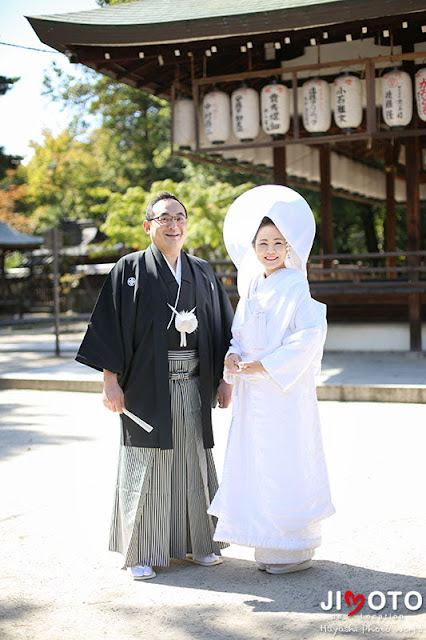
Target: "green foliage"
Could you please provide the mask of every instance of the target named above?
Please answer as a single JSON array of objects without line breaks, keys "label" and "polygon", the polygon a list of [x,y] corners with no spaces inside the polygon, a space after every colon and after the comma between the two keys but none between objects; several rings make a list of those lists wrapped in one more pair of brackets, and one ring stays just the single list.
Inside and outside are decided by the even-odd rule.
[{"label": "green foliage", "polygon": [[34,144],[35,154],[26,167],[20,171],[26,175],[27,190],[26,200],[33,210],[33,218],[36,222],[39,229],[55,224],[59,219],[67,217],[74,218],[85,218],[90,216],[91,207],[99,203],[98,193],[92,190],[99,184],[102,177],[102,167],[98,157],[91,152],[90,144],[75,141],[69,129],[55,138],[49,131],[44,131],[44,144]]},{"label": "green foliage", "polygon": [[9,170],[17,168],[22,160],[22,156],[13,155],[9,155],[4,153],[4,147],[0,147],[0,181],[2,181],[6,175]]},{"label": "green foliage", "polygon": [[113,191],[123,192],[129,187],[139,185],[148,190],[153,181],[169,177],[175,180],[183,179],[183,162],[178,158],[170,156],[170,106],[166,101],[92,72],[85,72],[82,81],[63,73],[58,67],[53,67],[53,74],[44,79],[45,94],[50,96],[54,100],[60,100],[69,110],[73,118],[70,130],[76,138],[91,143],[92,153],[101,160],[105,171],[102,184],[108,185]]},{"label": "green foliage", "polygon": [[5,266],[6,270],[7,270],[18,267],[21,261],[22,257],[22,252],[18,251],[7,251],[5,257]]},{"label": "green foliage", "polygon": [[181,182],[177,183],[168,179],[163,181],[157,181],[152,184],[150,191],[145,191],[140,187],[129,188],[124,194],[112,193],[106,205],[108,212],[107,219],[100,229],[109,236],[111,244],[121,242],[135,249],[142,249],[147,247],[149,243],[149,237],[142,227],[147,205],[160,191],[169,191],[185,204],[189,215],[186,249],[190,252],[209,259],[226,257],[222,236],[223,219],[227,210],[234,199],[254,185],[247,183],[235,187],[227,183],[217,183],[206,187],[205,184]]},{"label": "green foliage", "polygon": [[[170,154],[170,105],[163,100],[88,70],[77,80],[53,65],[52,72],[44,81],[45,93],[69,110],[71,121],[68,129],[56,137],[46,131],[43,143],[35,146],[35,155],[26,167],[20,167],[15,174],[15,184],[26,183],[25,193],[16,204],[24,212],[32,209],[32,222],[37,232],[63,218],[93,218],[110,238],[106,245],[110,248],[119,241],[129,248],[140,249],[146,247],[149,240],[142,227],[146,205],[160,190],[168,189],[187,205],[190,216],[186,249],[207,258],[225,257],[222,236],[222,225],[225,212],[235,197],[250,187],[267,182],[263,177],[191,160]],[[339,198],[333,198],[334,252],[357,253],[384,249],[384,234],[385,214],[384,207],[358,203]],[[312,252],[320,254],[320,200],[317,192],[297,187],[314,211],[318,229]],[[397,246],[402,249],[406,247],[405,211],[397,210]],[[99,5],[116,4],[115,0],[100,0]]]},{"label": "green foliage", "polygon": [[[10,155],[4,153],[4,147],[0,146],[0,181],[5,177],[8,170],[16,168],[22,160],[22,156]],[[12,78],[8,78],[4,76],[0,76],[0,96],[4,95],[8,91],[13,87],[14,83],[16,83],[19,79],[18,77]]]},{"label": "green foliage", "polygon": [[124,194],[111,192],[108,200],[106,203],[106,208],[108,212],[105,223],[100,228],[109,238],[107,245],[112,245],[118,242],[122,242],[125,246],[130,247],[136,250],[144,248],[148,245],[148,237],[145,233],[142,225],[144,218],[144,212],[149,200],[147,193],[140,187],[130,187]]},{"label": "green foliage", "polygon": [[377,252],[383,240],[382,231],[379,227],[379,216],[375,213],[375,209],[373,205],[360,203],[337,197],[333,199],[333,225],[334,251],[340,253],[348,253]]},{"label": "green foliage", "polygon": [[12,88],[13,84],[17,82],[19,79],[19,77],[12,78],[8,78],[4,76],[0,76],[0,96],[3,95]]}]

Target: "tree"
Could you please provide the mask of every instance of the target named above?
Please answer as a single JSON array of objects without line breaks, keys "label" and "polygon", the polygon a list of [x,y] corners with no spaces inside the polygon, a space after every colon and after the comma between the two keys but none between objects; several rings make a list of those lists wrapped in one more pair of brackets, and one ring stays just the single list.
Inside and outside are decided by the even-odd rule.
[{"label": "tree", "polygon": [[[72,78],[56,68],[52,77],[46,80],[46,90],[54,99],[63,101],[75,114],[70,130],[76,139],[91,145],[91,155],[100,168],[96,182],[87,193],[86,211],[90,212],[100,220],[108,216],[107,229],[113,229],[113,238],[126,236],[134,246],[146,240],[130,232],[135,203],[143,207],[145,201],[141,194],[150,193],[154,184],[170,179],[174,184],[187,183],[197,195],[201,190],[213,194],[213,187],[222,183],[225,193],[231,187],[239,188],[242,183],[264,184],[264,178],[207,164],[193,162],[188,159],[170,155],[170,105],[166,102],[137,89],[119,83],[90,71],[85,74],[83,81]],[[333,203],[334,251],[345,253],[376,251],[383,245],[383,231],[384,215],[380,207],[354,202],[335,197]],[[318,194],[310,190],[298,188],[312,207],[317,221],[318,231],[313,251],[320,253],[320,210]],[[118,220],[129,233],[118,231]],[[93,120],[88,129],[88,118],[80,114],[88,114]],[[139,227],[140,219],[135,213],[135,228]],[[207,233],[209,223],[205,222],[204,229]],[[199,241],[204,247],[204,240],[199,236]],[[117,4],[104,1],[99,4]]]},{"label": "tree", "polygon": [[[7,171],[10,169],[16,168],[22,160],[22,156],[13,155],[9,155],[4,153],[4,147],[0,146],[0,182],[5,176]],[[4,95],[8,91],[12,88],[15,83],[20,79],[16,77],[14,78],[8,78],[4,76],[0,76],[0,96]]]},{"label": "tree", "polygon": [[8,78],[4,76],[0,76],[0,96],[5,94],[6,92],[12,88],[13,84],[17,82],[19,79],[18,77],[12,78]]},{"label": "tree", "polygon": [[190,223],[188,227],[188,234],[185,246],[188,251],[206,259],[221,258],[227,257],[223,244],[222,235],[223,222],[225,214],[233,200],[253,185],[249,183],[242,184],[237,187],[221,182],[211,185],[183,182],[176,183],[168,179],[153,183],[150,191],[145,191],[140,187],[129,188],[125,194],[112,193],[106,205],[108,214],[102,229],[110,238],[109,243],[122,242],[136,250],[146,248],[149,243],[149,237],[145,232],[142,225],[147,205],[160,191],[168,191],[175,194],[186,206]]},{"label": "tree", "polygon": [[0,220],[11,226],[15,229],[24,233],[31,234],[34,232],[34,222],[29,219],[24,213],[19,212],[20,204],[25,197],[26,189],[26,185],[22,184],[16,184],[14,180],[13,171],[9,171],[3,181],[3,189],[0,190]]},{"label": "tree", "polygon": [[103,195],[97,189],[102,179],[102,167],[96,155],[92,154],[90,144],[76,141],[69,130],[65,131],[55,138],[49,131],[44,131],[44,144],[33,144],[35,151],[34,155],[26,167],[21,170],[27,184],[26,201],[33,211],[32,217],[39,229],[56,224],[60,218],[86,218],[90,216],[92,206],[98,204],[103,199]]}]

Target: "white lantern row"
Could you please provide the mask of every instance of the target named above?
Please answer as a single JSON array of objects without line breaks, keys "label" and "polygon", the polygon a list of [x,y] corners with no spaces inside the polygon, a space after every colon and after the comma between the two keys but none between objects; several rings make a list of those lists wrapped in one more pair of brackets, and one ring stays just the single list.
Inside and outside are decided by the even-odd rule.
[{"label": "white lantern row", "polygon": [[[260,96],[255,89],[243,85],[231,93],[231,97],[223,91],[215,89],[206,94],[203,101],[202,110],[205,137],[210,144],[224,144],[234,136],[238,142],[252,142],[258,135],[261,125],[263,132],[273,137],[285,135],[290,128],[291,108],[291,92],[284,84],[272,83],[263,87]],[[356,75],[344,74],[334,80],[333,106],[331,102],[330,84],[319,78],[308,79],[302,86],[302,116],[304,128],[310,133],[316,134],[328,132],[331,125],[331,114],[333,109],[335,125],[344,130],[353,130],[360,126],[363,117],[362,90],[361,80]],[[412,82],[409,74],[400,69],[393,69],[382,76],[382,111],[385,124],[391,128],[407,126],[411,121],[413,113],[413,99]],[[195,114],[193,101],[188,98],[178,98],[174,105],[174,143],[183,148],[195,148]],[[418,114],[422,121],[426,121],[426,67],[416,72],[415,81],[415,93]]]}]

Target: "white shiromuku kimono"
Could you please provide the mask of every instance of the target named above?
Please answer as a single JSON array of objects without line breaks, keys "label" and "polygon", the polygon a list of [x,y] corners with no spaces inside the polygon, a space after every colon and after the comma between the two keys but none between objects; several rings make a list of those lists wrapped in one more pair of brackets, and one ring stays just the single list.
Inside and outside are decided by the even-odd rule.
[{"label": "white shiromuku kimono", "polygon": [[268,563],[300,562],[313,556],[315,548],[321,544],[320,521],[334,514],[321,438],[315,379],[319,371],[326,331],[325,306],[311,298],[307,278],[296,269],[282,268],[265,278],[262,273],[252,280],[248,295],[240,298],[232,328],[233,336],[229,352],[239,353],[243,361],[260,360],[266,371],[248,375],[241,373],[229,376],[227,382],[234,382],[232,419],[220,488],[209,509],[209,513],[218,517],[215,540],[256,547],[256,560]]}]

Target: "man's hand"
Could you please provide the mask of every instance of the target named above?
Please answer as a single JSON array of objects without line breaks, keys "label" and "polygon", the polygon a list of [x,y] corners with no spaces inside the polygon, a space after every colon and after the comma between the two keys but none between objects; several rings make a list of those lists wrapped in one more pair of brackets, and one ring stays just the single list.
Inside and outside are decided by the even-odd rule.
[{"label": "man's hand", "polygon": [[227,383],[222,379],[218,387],[218,402],[220,408],[227,408],[231,402],[232,390],[232,385]]},{"label": "man's hand", "polygon": [[104,369],[104,384],[102,397],[104,406],[114,412],[122,413],[124,406],[124,396],[123,391],[117,380],[117,374]]}]

